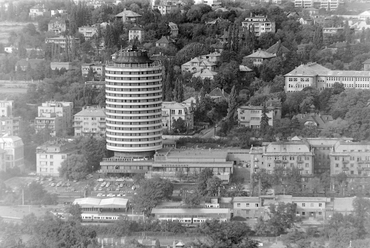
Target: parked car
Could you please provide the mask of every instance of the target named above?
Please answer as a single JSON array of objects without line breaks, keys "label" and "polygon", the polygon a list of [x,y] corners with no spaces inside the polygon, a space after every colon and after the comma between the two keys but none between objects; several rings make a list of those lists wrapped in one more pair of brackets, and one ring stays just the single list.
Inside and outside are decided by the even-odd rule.
[{"label": "parked car", "polygon": [[102,178],[97,179],[98,182],[103,182],[105,180]]},{"label": "parked car", "polygon": [[115,197],[115,194],[111,193],[106,196],[108,197]]}]

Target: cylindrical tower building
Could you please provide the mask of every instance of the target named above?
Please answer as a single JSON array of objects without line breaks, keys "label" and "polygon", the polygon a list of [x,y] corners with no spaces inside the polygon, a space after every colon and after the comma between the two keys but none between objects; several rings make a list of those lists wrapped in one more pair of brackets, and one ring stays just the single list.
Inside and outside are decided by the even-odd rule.
[{"label": "cylindrical tower building", "polygon": [[119,52],[112,64],[108,64],[105,69],[106,95],[106,133],[107,149],[115,152],[115,156],[128,156],[135,157],[146,156],[162,148],[162,67],[159,62],[155,62],[149,59],[146,51],[140,50],[135,46],[131,46]]}]

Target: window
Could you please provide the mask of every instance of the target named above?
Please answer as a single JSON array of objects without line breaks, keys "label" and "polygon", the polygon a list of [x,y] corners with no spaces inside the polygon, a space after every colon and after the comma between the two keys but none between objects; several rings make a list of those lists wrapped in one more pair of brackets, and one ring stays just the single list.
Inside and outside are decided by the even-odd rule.
[{"label": "window", "polygon": [[248,203],[246,203],[246,207],[249,207],[251,205]]},{"label": "window", "polygon": [[53,159],[53,155],[50,155],[50,159]]},{"label": "window", "polygon": [[302,203],[302,207],[305,207],[305,203]]},{"label": "window", "polygon": [[319,203],[319,207],[322,207],[322,203]]},{"label": "window", "polygon": [[53,166],[53,162],[50,162],[50,166]]},{"label": "window", "polygon": [[237,207],[240,207],[241,204],[239,203],[237,203]]},{"label": "window", "polygon": [[182,110],[178,110],[178,114],[181,115],[182,114]]}]

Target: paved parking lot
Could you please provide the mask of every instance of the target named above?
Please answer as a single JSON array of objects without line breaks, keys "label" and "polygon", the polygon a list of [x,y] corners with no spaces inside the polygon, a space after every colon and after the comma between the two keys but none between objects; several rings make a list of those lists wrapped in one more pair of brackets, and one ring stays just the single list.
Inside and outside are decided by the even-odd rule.
[{"label": "paved parking lot", "polygon": [[107,179],[99,178],[101,179],[97,179],[91,193],[91,196],[103,197],[124,197],[126,198],[135,195],[136,193],[135,191],[138,186],[134,184],[133,180],[129,178],[105,178]]}]

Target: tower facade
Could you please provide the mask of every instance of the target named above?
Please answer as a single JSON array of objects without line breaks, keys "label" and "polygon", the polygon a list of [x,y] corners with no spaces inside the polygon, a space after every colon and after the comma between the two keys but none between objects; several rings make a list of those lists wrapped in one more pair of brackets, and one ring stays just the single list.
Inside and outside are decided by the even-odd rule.
[{"label": "tower facade", "polygon": [[162,148],[162,66],[157,62],[150,60],[145,50],[140,50],[134,46],[131,46],[118,53],[116,59],[110,64],[106,66],[105,74],[106,92],[106,133],[107,149],[115,152],[115,156],[124,156],[128,154],[135,156],[146,155]]}]

